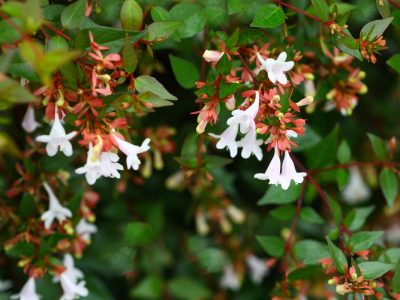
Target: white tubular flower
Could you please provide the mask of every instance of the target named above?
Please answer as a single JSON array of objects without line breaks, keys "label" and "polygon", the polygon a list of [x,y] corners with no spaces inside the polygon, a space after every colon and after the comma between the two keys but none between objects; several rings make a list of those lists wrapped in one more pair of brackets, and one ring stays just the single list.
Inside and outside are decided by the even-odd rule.
[{"label": "white tubular flower", "polygon": [[4,280],[4,281],[0,279],[0,293],[4,292],[10,288],[12,287],[12,282],[9,280]]},{"label": "white tubular flower", "polygon": [[224,267],[223,274],[223,275],[220,281],[220,286],[225,289],[230,289],[236,291],[240,289],[241,283],[238,275],[234,270],[232,265],[228,265]]},{"label": "white tubular flower", "polygon": [[11,296],[11,299],[28,300],[38,300],[41,298],[40,297],[36,292],[35,279],[32,277],[30,277],[28,281],[25,284],[19,294]]},{"label": "white tubular flower", "polygon": [[227,124],[230,126],[235,125],[240,125],[240,131],[242,134],[246,134],[251,129],[256,127],[255,124],[254,118],[255,118],[258,112],[259,108],[259,93],[257,90],[254,103],[251,105],[245,110],[243,110],[237,109],[232,112],[232,117],[227,120]]},{"label": "white tubular flower", "polygon": [[289,187],[292,180],[297,184],[302,183],[304,179],[304,178],[307,174],[304,172],[297,172],[296,170],[293,162],[288,151],[285,151],[285,156],[282,165],[282,172],[280,177],[279,182],[281,185],[282,189],[287,190]]},{"label": "white tubular flower", "polygon": [[246,217],[242,210],[231,204],[226,208],[227,213],[230,217],[235,223],[240,224],[244,222]]},{"label": "white tubular flower", "polygon": [[201,235],[207,235],[209,232],[209,227],[207,223],[206,217],[202,212],[198,212],[195,219],[197,232]]},{"label": "white tubular flower", "polygon": [[263,68],[267,71],[268,75],[268,77],[272,83],[274,83],[278,82],[284,85],[287,84],[288,81],[284,73],[292,69],[294,65],[294,61],[290,61],[286,62],[287,55],[286,52],[281,52],[278,57],[277,60],[271,58],[267,58],[265,61],[263,58],[259,53],[257,53],[257,57],[260,62],[261,63]]},{"label": "white tubular flower", "polygon": [[238,132],[239,125],[235,124],[228,127],[223,133],[219,135],[211,133],[209,135],[215,138],[219,138],[219,140],[216,145],[217,149],[223,149],[226,147],[229,149],[230,155],[232,158],[236,156],[238,151],[238,146],[236,141],[236,137]]},{"label": "white tubular flower", "polygon": [[237,141],[237,146],[243,148],[241,154],[242,158],[246,159],[250,157],[251,154],[254,154],[259,161],[261,161],[263,156],[262,150],[260,146],[263,142],[262,140],[257,140],[257,134],[256,129],[251,127],[247,134],[245,135],[243,139],[238,142]]},{"label": "white tubular flower", "polygon": [[235,107],[236,100],[234,95],[232,95],[225,103],[225,105],[227,109],[232,111]]},{"label": "white tubular flower", "polygon": [[83,218],[82,218],[76,227],[76,233],[82,236],[83,239],[88,243],[90,243],[92,234],[97,233],[97,226],[93,224],[86,222],[87,221]]},{"label": "white tubular flower", "polygon": [[[83,279],[84,275],[82,271],[75,267],[74,260],[71,254],[68,253],[64,255],[63,263],[66,270],[61,274],[66,274],[73,282],[77,282],[78,280]],[[58,282],[60,281],[60,277],[55,276],[53,279],[54,282]]]},{"label": "white tubular flower", "polygon": [[278,184],[280,177],[281,165],[278,148],[276,146],[275,149],[274,155],[265,173],[258,173],[254,175],[254,178],[262,180],[269,180],[269,184]]},{"label": "white tubular flower", "polygon": [[214,50],[205,50],[205,52],[203,54],[203,58],[208,62],[218,62],[221,57],[223,56],[223,52],[218,51]]},{"label": "white tubular flower", "polygon": [[77,132],[73,131],[70,133],[66,134],[65,130],[62,125],[60,120],[56,108],[55,117],[49,135],[40,135],[35,139],[39,142],[47,143],[46,148],[47,154],[50,156],[54,156],[58,151],[62,151],[66,156],[71,156],[73,152],[72,146],[69,140],[76,136]]},{"label": "white tubular flower", "polygon": [[86,297],[89,293],[88,289],[85,286],[85,281],[75,282],[72,277],[71,279],[66,272],[65,272],[61,274],[60,279],[61,286],[63,290],[64,293],[60,299],[61,300],[72,300],[76,299],[80,297]]},{"label": "white tubular flower", "polygon": [[48,194],[49,200],[49,208],[46,212],[42,214],[41,219],[44,223],[46,229],[49,229],[54,220],[55,219],[56,219],[61,223],[66,219],[72,217],[72,213],[69,209],[62,206],[57,198],[49,186],[45,181],[43,185],[46,190]]},{"label": "white tubular flower", "polygon": [[361,175],[360,171],[358,167],[351,167],[349,170],[350,174],[348,183],[342,192],[342,196],[345,202],[352,204],[356,204],[366,200],[370,197],[371,192],[369,188],[365,183]]},{"label": "white tubular flower", "polygon": [[88,184],[93,185],[96,181],[96,180],[102,176],[103,172],[101,164],[97,154],[96,154],[92,145],[93,144],[89,144],[89,149],[87,153],[87,160],[85,165],[75,170],[75,173],[80,174],[85,174],[86,179],[88,183]]},{"label": "white tubular flower", "polygon": [[143,153],[149,150],[150,148],[149,144],[151,139],[147,138],[143,141],[143,142],[141,146],[137,146],[128,142],[124,141],[116,136],[115,134],[114,137],[117,143],[120,150],[127,156],[126,160],[127,168],[129,169],[132,167],[133,170],[138,170],[141,163],[141,162],[138,157],[138,154]]},{"label": "white tubular flower", "polygon": [[100,162],[102,174],[105,177],[116,178],[120,178],[120,175],[118,171],[119,171],[123,170],[123,166],[121,164],[117,163],[119,159],[119,157],[116,153],[110,152],[102,152],[100,156]]},{"label": "white tubular flower", "polygon": [[29,105],[28,105],[27,109],[21,124],[22,128],[27,132],[30,133],[34,131],[39,127],[41,126],[41,124],[35,121],[35,112],[33,106]]},{"label": "white tubular flower", "polygon": [[255,284],[260,284],[265,276],[267,276],[269,272],[269,269],[266,264],[265,260],[259,258],[254,255],[248,255],[246,258],[246,262],[248,267],[250,271],[250,276],[252,280]]}]

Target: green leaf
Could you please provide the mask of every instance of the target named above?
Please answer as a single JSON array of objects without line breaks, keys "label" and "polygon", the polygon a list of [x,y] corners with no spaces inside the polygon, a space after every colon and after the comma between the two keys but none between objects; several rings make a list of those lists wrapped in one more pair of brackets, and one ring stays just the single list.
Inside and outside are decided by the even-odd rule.
[{"label": "green leaf", "polygon": [[21,217],[26,218],[34,214],[36,207],[32,194],[25,192],[22,197],[18,210]]},{"label": "green leaf", "polygon": [[196,3],[192,3],[184,2],[176,5],[169,11],[174,20],[182,21],[182,25],[176,33],[175,37],[179,39],[192,37],[203,30],[206,24],[207,20],[207,13],[200,5]]},{"label": "green leaf", "polygon": [[33,255],[34,253],[35,246],[31,243],[26,242],[22,241],[14,245],[10,248],[6,248],[6,254],[13,257],[29,257]]},{"label": "green leaf", "polygon": [[147,28],[148,34],[143,38],[147,41],[152,42],[160,42],[168,38],[181,26],[181,22],[177,21],[160,21],[162,22],[157,22],[150,24]]},{"label": "green leaf", "polygon": [[327,240],[329,252],[335,266],[338,271],[339,272],[343,274],[348,269],[348,265],[346,257],[342,251],[327,237]]},{"label": "green leaf", "polygon": [[257,236],[256,238],[257,240],[260,244],[265,252],[274,257],[280,257],[282,256],[284,252],[284,248],[285,244],[282,238],[275,236]]},{"label": "green leaf", "polygon": [[313,169],[327,166],[335,162],[336,154],[337,140],[338,138],[339,128],[340,127],[336,126],[329,135],[325,137],[313,148],[307,151],[307,160],[309,168]]},{"label": "green leaf", "polygon": [[177,98],[168,92],[163,85],[159,82],[153,77],[147,75],[143,75],[138,77],[134,80],[135,88],[141,93],[150,92],[158,96],[163,99],[170,100],[177,100]]},{"label": "green leaf", "polygon": [[10,103],[20,103],[31,102],[36,101],[36,97],[33,96],[25,87],[21,86],[19,82],[9,78],[2,74],[0,74],[0,100]]},{"label": "green leaf", "polygon": [[154,22],[165,21],[171,21],[173,20],[171,15],[170,14],[165,8],[158,6],[153,6],[151,9],[151,15]]},{"label": "green leaf", "polygon": [[240,13],[244,11],[249,5],[247,1],[245,0],[228,0],[228,12],[230,15]]},{"label": "green leaf", "polygon": [[181,86],[187,89],[193,88],[195,86],[195,82],[199,80],[200,76],[199,72],[195,65],[191,62],[187,60],[171,55],[169,55],[170,62],[172,67],[172,70],[174,74],[176,79]]},{"label": "green leaf", "polygon": [[138,62],[137,56],[130,41],[128,34],[125,39],[125,43],[122,52],[123,67],[127,73],[133,73],[136,69]]},{"label": "green leaf", "polygon": [[143,299],[160,299],[162,295],[162,290],[163,286],[162,279],[157,276],[153,275],[147,277],[138,283],[137,283],[136,287],[131,290],[130,295],[133,297],[137,297]]},{"label": "green leaf", "polygon": [[232,65],[230,60],[228,59],[227,55],[224,54],[219,60],[217,64],[216,65],[216,70],[217,70],[219,74],[223,75],[227,75],[230,73]]},{"label": "green leaf", "polygon": [[305,267],[296,269],[293,271],[289,273],[288,278],[291,281],[295,281],[307,279],[316,277],[321,271],[321,267],[319,266],[310,265]]},{"label": "green leaf", "polygon": [[208,299],[211,297],[211,292],[204,284],[199,281],[192,278],[186,277],[178,277],[173,279],[168,283],[168,287],[169,291],[174,298],[175,299],[193,300]]},{"label": "green leaf", "polygon": [[293,202],[297,200],[300,194],[301,189],[301,185],[297,185],[291,184],[287,190],[283,190],[280,186],[271,185],[268,189],[264,196],[259,200],[257,204],[259,205],[274,204],[285,204]]},{"label": "green leaf", "polygon": [[328,247],[322,243],[314,240],[301,240],[295,244],[293,248],[296,259],[307,265],[320,264],[319,260],[325,258],[329,257]]},{"label": "green leaf", "polygon": [[358,266],[361,272],[361,274],[365,279],[369,280],[373,280],[380,277],[384,274],[394,269],[395,265],[394,264],[390,264],[384,263],[377,261],[366,261],[368,262],[363,262],[358,264]]},{"label": "green leaf", "polygon": [[393,204],[395,199],[398,194],[398,179],[395,173],[389,169],[388,168],[384,168],[380,173],[379,178],[380,186],[385,197],[387,203],[390,208]]},{"label": "green leaf", "polygon": [[122,5],[121,8],[120,13],[120,17],[122,28],[126,30],[137,31],[141,28],[143,20],[143,12],[140,5],[134,0],[125,0]]},{"label": "green leaf", "polygon": [[332,40],[335,46],[341,50],[342,51],[348,54],[357,58],[358,60],[363,61],[363,58],[360,52],[358,43],[347,28],[342,31],[347,35],[344,36],[340,35],[336,35],[332,36]]},{"label": "green leaf", "polygon": [[400,263],[398,263],[395,269],[394,274],[392,281],[392,284],[391,289],[393,292],[398,293],[400,292]]},{"label": "green leaf", "polygon": [[354,209],[352,214],[347,215],[345,220],[344,221],[345,225],[347,225],[349,230],[354,231],[359,229],[365,224],[366,220],[371,213],[373,212],[374,208],[374,206],[366,206],[368,207],[364,207],[356,208]]},{"label": "green leaf", "polygon": [[302,208],[300,212],[300,219],[306,222],[317,224],[322,224],[325,222],[324,220],[313,208],[309,207],[304,207],[306,208]]},{"label": "green leaf", "polygon": [[329,20],[329,7],[325,0],[311,0],[311,1],[313,5],[316,10],[317,14],[320,18],[324,22]]},{"label": "green leaf", "polygon": [[[9,43],[13,43],[21,39],[21,35],[14,27],[10,25],[11,24],[4,19],[0,21],[0,43],[3,44]],[[11,21],[14,23],[18,26],[21,26],[22,23],[19,19],[15,18],[11,18],[7,21]]]},{"label": "green leaf", "polygon": [[140,246],[148,244],[153,241],[155,237],[155,233],[152,227],[148,224],[140,222],[130,222],[126,227],[124,232],[123,241],[126,245],[131,246]]},{"label": "green leaf", "polygon": [[400,54],[394,54],[390,59],[385,62],[398,73],[400,74]]},{"label": "green leaf", "polygon": [[346,140],[343,140],[340,144],[338,148],[337,157],[338,161],[342,164],[345,164],[350,162],[351,156],[351,150],[349,145]]},{"label": "green leaf", "polygon": [[389,17],[391,18],[388,18],[377,20],[372,21],[364,25],[360,33],[360,37],[365,40],[366,39],[370,41],[374,41],[377,37],[381,36],[393,20],[393,17]]},{"label": "green leaf", "polygon": [[391,16],[390,11],[390,4],[388,0],[376,0],[376,4],[379,12],[381,14],[382,18],[389,18]]},{"label": "green leaf", "polygon": [[375,242],[377,240],[382,236],[384,232],[382,231],[361,231],[363,232],[358,232],[352,235],[347,242],[348,247],[354,252],[355,252],[363,250],[368,250]]},{"label": "green leaf", "polygon": [[370,140],[371,143],[375,154],[379,160],[386,160],[389,156],[389,152],[384,141],[379,137],[373,134],[369,133],[367,135]]},{"label": "green leaf", "polygon": [[328,197],[329,204],[331,208],[332,212],[334,218],[336,223],[339,224],[341,223],[343,216],[342,210],[339,204],[334,200],[330,197]]},{"label": "green leaf", "polygon": [[267,4],[258,8],[256,13],[250,26],[252,27],[267,28],[274,28],[284,23],[285,19],[285,15],[281,7],[278,6],[273,4]]},{"label": "green leaf", "polygon": [[237,89],[241,87],[241,84],[235,83],[227,83],[223,81],[220,82],[219,91],[219,97],[222,99],[232,95],[236,92]]},{"label": "green leaf", "polygon": [[295,152],[300,152],[313,147],[318,144],[321,140],[321,138],[310,126],[306,125],[304,135],[300,135],[296,138],[292,139],[298,144],[298,147],[293,148],[292,151]]},{"label": "green leaf", "polygon": [[64,9],[61,15],[61,22],[62,26],[68,29],[71,29],[78,28],[81,24],[85,17],[85,11],[86,9],[84,0],[79,0],[75,2],[74,2]]},{"label": "green leaf", "polygon": [[209,248],[202,250],[197,253],[197,257],[200,264],[206,271],[211,272],[218,272],[222,270],[229,262],[229,261],[226,255],[222,250],[214,248]]},{"label": "green leaf", "polygon": [[295,213],[295,209],[293,205],[283,205],[285,206],[280,206],[277,208],[271,211],[270,214],[275,218],[279,220],[285,221],[289,220],[293,217]]}]

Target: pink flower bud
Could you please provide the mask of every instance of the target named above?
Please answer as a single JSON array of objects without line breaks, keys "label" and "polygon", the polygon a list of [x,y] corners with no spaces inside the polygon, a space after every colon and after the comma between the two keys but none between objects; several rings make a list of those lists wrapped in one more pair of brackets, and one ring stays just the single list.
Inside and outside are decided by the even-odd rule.
[{"label": "pink flower bud", "polygon": [[218,62],[221,57],[222,57],[223,53],[215,50],[206,50],[203,55],[203,58],[208,62]]}]

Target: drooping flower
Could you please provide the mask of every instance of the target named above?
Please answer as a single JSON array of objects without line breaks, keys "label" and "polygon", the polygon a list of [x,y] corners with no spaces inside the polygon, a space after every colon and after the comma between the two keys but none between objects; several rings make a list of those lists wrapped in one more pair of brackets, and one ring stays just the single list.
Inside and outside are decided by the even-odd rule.
[{"label": "drooping flower", "polygon": [[236,291],[240,289],[241,284],[240,279],[238,275],[234,270],[234,269],[232,265],[229,265],[225,266],[223,271],[223,275],[220,281],[220,285],[222,288],[229,289]]},{"label": "drooping flower", "polygon": [[123,166],[121,164],[117,163],[119,159],[119,157],[116,153],[110,152],[102,152],[100,156],[100,162],[102,171],[102,175],[105,177],[116,178],[120,178],[120,175],[118,171],[119,171],[123,170]]},{"label": "drooping flower", "polygon": [[244,222],[246,217],[244,213],[244,212],[234,205],[230,204],[226,209],[226,212],[235,223],[240,224]]},{"label": "drooping flower", "polygon": [[77,133],[76,131],[73,131],[67,134],[66,134],[65,130],[62,125],[58,115],[57,109],[56,108],[55,117],[49,135],[41,135],[36,138],[37,141],[47,143],[46,148],[47,154],[50,156],[54,156],[58,151],[62,151],[66,156],[71,156],[73,152],[72,146],[69,140],[73,138]]},{"label": "drooping flower", "polygon": [[250,254],[251,255],[246,256],[246,262],[248,267],[250,271],[250,276],[252,280],[255,284],[260,284],[265,276],[269,274],[269,269],[267,265],[265,260],[259,258],[254,255]]},{"label": "drooping flower", "polygon": [[218,51],[214,50],[205,50],[205,52],[203,54],[203,58],[208,62],[218,62],[221,57],[223,56],[223,52]]},{"label": "drooping flower", "polygon": [[283,53],[280,53],[277,59],[267,58],[265,61],[263,58],[259,53],[257,53],[257,57],[261,64],[263,68],[267,71],[268,75],[268,77],[272,83],[274,83],[278,82],[284,85],[288,82],[286,75],[283,73],[292,69],[294,65],[293,61],[286,61],[287,56],[286,52],[281,52]]},{"label": "drooping flower", "polygon": [[86,297],[89,293],[88,289],[85,286],[85,281],[81,281],[77,282],[74,278],[70,278],[66,272],[65,272],[60,275],[60,280],[61,286],[64,292],[60,300],[72,300],[76,299],[80,297]]},{"label": "drooping flower", "polygon": [[54,220],[55,219],[56,219],[61,223],[66,219],[72,217],[72,213],[69,209],[62,206],[50,187],[45,181],[43,185],[46,190],[48,194],[49,200],[49,209],[41,215],[41,220],[45,222],[44,223],[46,229],[49,229]]},{"label": "drooping flower", "polygon": [[82,237],[85,241],[89,243],[91,240],[91,234],[93,234],[97,232],[97,226],[91,223],[85,222],[87,221],[83,218],[82,218],[76,227],[76,233],[82,236]]},{"label": "drooping flower", "polygon": [[250,157],[251,154],[254,154],[259,161],[261,161],[263,156],[262,150],[260,146],[263,142],[262,140],[257,140],[257,134],[256,129],[251,127],[251,128],[244,137],[244,138],[237,142],[237,146],[243,148],[241,154],[242,158],[246,159]]},{"label": "drooping flower", "polygon": [[9,280],[1,280],[0,278],[0,293],[1,293],[7,290],[11,287],[12,287],[12,282]]},{"label": "drooping flower", "polygon": [[40,296],[36,293],[36,289],[35,280],[33,277],[30,277],[23,287],[19,294],[13,295],[12,294],[11,299],[28,300],[39,300],[40,298]]},{"label": "drooping flower", "polygon": [[81,279],[83,279],[84,275],[82,271],[75,267],[74,259],[73,258],[71,254],[68,253],[64,255],[63,263],[66,268],[66,269],[64,272],[71,280],[75,282]]},{"label": "drooping flower", "polygon": [[359,168],[355,167],[351,167],[349,170],[350,174],[348,183],[342,192],[342,196],[345,201],[350,204],[356,204],[361,202],[369,198],[371,192],[369,188],[364,181],[361,175]]},{"label": "drooping flower", "polygon": [[275,147],[275,150],[274,155],[265,173],[258,173],[254,175],[254,178],[262,180],[269,180],[269,184],[278,184],[280,179],[281,164],[279,155],[279,151],[277,147]]},{"label": "drooping flower", "polygon": [[35,112],[33,106],[29,105],[28,105],[27,109],[21,124],[22,128],[27,132],[30,133],[34,131],[39,127],[41,126],[41,124],[35,121]]},{"label": "drooping flower", "polygon": [[96,153],[92,144],[89,144],[89,148],[87,154],[87,160],[85,165],[75,170],[75,173],[80,174],[85,174],[86,179],[88,183],[88,184],[93,185],[96,181],[96,180],[102,176],[102,170],[99,158],[98,159],[98,154]]},{"label": "drooping flower", "polygon": [[216,145],[217,149],[223,149],[226,147],[229,149],[230,155],[232,158],[236,156],[237,155],[238,147],[236,140],[237,132],[238,134],[239,125],[235,124],[230,126],[224,131],[224,132],[219,135],[211,133],[209,135],[215,138],[219,138],[219,140]]},{"label": "drooping flower", "polygon": [[230,126],[235,125],[240,125],[240,131],[242,134],[246,134],[249,130],[254,129],[255,131],[255,123],[254,119],[256,116],[258,112],[259,108],[259,93],[257,90],[255,99],[253,104],[251,105],[245,110],[235,109],[237,110],[232,111],[232,117],[227,120],[227,124]]},{"label": "drooping flower", "polygon": [[288,151],[285,151],[285,154],[284,159],[282,165],[282,172],[280,177],[279,182],[281,185],[282,189],[287,190],[289,187],[292,180],[297,184],[302,183],[304,179],[304,178],[307,174],[304,172],[297,172],[296,170],[293,162]]},{"label": "drooping flower", "polygon": [[138,170],[141,163],[141,162],[138,157],[138,154],[143,153],[149,150],[150,148],[149,144],[151,139],[147,138],[143,141],[142,146],[138,146],[125,141],[114,135],[114,138],[117,143],[120,150],[127,156],[126,160],[127,168],[129,169],[132,167],[133,170]]}]

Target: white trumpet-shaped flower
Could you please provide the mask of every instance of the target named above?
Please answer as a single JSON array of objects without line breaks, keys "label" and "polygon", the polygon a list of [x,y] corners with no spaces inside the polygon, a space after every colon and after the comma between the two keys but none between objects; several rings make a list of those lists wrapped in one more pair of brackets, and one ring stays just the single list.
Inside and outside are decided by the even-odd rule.
[{"label": "white trumpet-shaped flower", "polygon": [[82,237],[85,241],[89,243],[91,240],[91,235],[97,232],[97,226],[91,223],[85,222],[87,221],[83,218],[82,218],[76,227],[76,233],[82,236]]},{"label": "white trumpet-shaped flower", "polygon": [[64,255],[63,263],[66,268],[66,269],[64,272],[71,280],[75,282],[79,280],[84,278],[84,275],[82,271],[75,267],[74,259],[73,258],[71,254],[68,253]]},{"label": "white trumpet-shaped flower", "polygon": [[100,162],[101,166],[102,174],[105,177],[116,178],[120,178],[120,175],[118,171],[119,171],[123,170],[123,166],[121,164],[117,163],[119,159],[119,157],[116,153],[110,152],[102,152],[100,156]]},{"label": "white trumpet-shaped flower", "polygon": [[138,157],[138,154],[143,153],[149,150],[150,148],[149,144],[151,139],[147,138],[143,141],[142,146],[138,146],[125,141],[114,135],[115,140],[117,143],[120,150],[127,156],[126,160],[127,168],[129,169],[132,167],[133,170],[138,170],[141,163],[141,162]]},{"label": "white trumpet-shaped flower", "polygon": [[269,180],[269,184],[278,184],[280,179],[281,165],[281,163],[279,155],[279,151],[276,146],[275,149],[274,155],[265,173],[258,173],[254,175],[254,178],[262,180]]},{"label": "white trumpet-shaped flower", "polygon": [[89,293],[88,289],[85,286],[85,281],[79,281],[75,280],[69,276],[66,272],[65,272],[60,275],[60,280],[61,286],[64,292],[60,300],[72,300],[76,299],[80,297],[86,297]]},{"label": "white trumpet-shaped flower", "polygon": [[219,135],[211,133],[209,135],[215,138],[219,138],[219,140],[216,145],[217,149],[223,149],[226,147],[229,149],[230,155],[232,158],[236,156],[238,151],[238,146],[236,141],[236,137],[238,132],[239,125],[235,124],[228,127],[224,132]]},{"label": "white trumpet-shaped flower", "polygon": [[286,61],[287,56],[286,52],[281,52],[283,53],[280,53],[277,59],[267,58],[265,61],[263,58],[259,53],[257,53],[257,57],[261,64],[263,68],[267,71],[268,75],[268,77],[272,83],[274,83],[278,82],[284,85],[287,84],[288,81],[284,72],[286,72],[292,69],[294,65],[293,61]]},{"label": "white trumpet-shaped flower", "polygon": [[73,131],[67,134],[63,127],[58,115],[57,109],[56,108],[55,117],[49,135],[40,135],[35,139],[39,142],[47,143],[46,148],[47,154],[50,156],[54,156],[58,151],[62,151],[66,156],[71,156],[73,152],[72,145],[69,140],[76,136],[77,132]]},{"label": "white trumpet-shaped flower", "polygon": [[29,105],[28,105],[27,109],[22,121],[21,125],[24,130],[29,133],[33,132],[34,131],[39,127],[42,125],[36,121],[35,118],[35,112],[33,106]]},{"label": "white trumpet-shaped flower", "polygon": [[257,133],[255,129],[256,128],[250,127],[250,129],[246,134],[243,139],[238,142],[237,141],[237,146],[242,148],[241,156],[245,159],[249,158],[251,154],[254,154],[259,161],[261,161],[263,156],[262,150],[260,146],[263,142],[262,140],[257,140]]},{"label": "white trumpet-shaped flower", "polygon": [[287,190],[289,187],[292,180],[297,184],[302,183],[304,179],[304,178],[307,174],[304,172],[297,172],[296,170],[293,162],[288,151],[285,151],[285,154],[284,159],[282,165],[282,172],[280,177],[279,182],[281,185],[282,189]]},{"label": "white trumpet-shaped flower", "polygon": [[61,223],[66,219],[72,217],[72,213],[69,209],[62,206],[57,198],[51,189],[49,185],[45,182],[43,185],[46,190],[48,194],[49,200],[49,209],[41,215],[41,220],[45,222],[44,223],[46,229],[49,229],[54,220],[55,219],[56,219]]},{"label": "white trumpet-shaped flower", "polygon": [[229,265],[225,266],[223,271],[223,275],[220,281],[220,285],[222,288],[229,289],[236,291],[240,289],[241,284],[240,279],[238,275],[234,270],[234,269],[232,265]]},{"label": "white trumpet-shaped flower", "polygon": [[254,119],[256,116],[258,112],[259,108],[259,93],[257,90],[254,102],[245,110],[235,109],[237,110],[232,111],[232,117],[231,117],[227,120],[227,124],[230,126],[235,125],[240,125],[240,131],[242,134],[246,134],[250,130],[255,130],[255,123]]},{"label": "white trumpet-shaped flower", "polygon": [[23,287],[19,294],[18,294],[11,296],[11,299],[28,300],[39,300],[40,298],[40,296],[36,293],[36,289],[35,280],[33,277],[30,277]]},{"label": "white trumpet-shaped flower", "polygon": [[250,271],[250,276],[252,280],[255,284],[257,284],[261,283],[264,277],[268,275],[269,271],[269,269],[267,265],[266,264],[265,260],[259,258],[254,255],[251,254],[246,257],[246,262],[248,267]]},{"label": "white trumpet-shaped flower", "polygon": [[7,290],[12,287],[12,282],[9,280],[1,280],[0,278],[0,293],[1,293]]},{"label": "white trumpet-shaped flower", "polygon": [[370,197],[371,192],[369,188],[364,181],[358,167],[351,167],[349,170],[350,174],[349,175],[349,179],[348,183],[342,192],[342,196],[345,201],[350,204],[356,204],[365,200]]},{"label": "white trumpet-shaped flower", "polygon": [[94,184],[98,178],[102,176],[102,170],[99,158],[98,157],[97,153],[96,153],[92,144],[89,144],[89,148],[87,153],[87,157],[86,164],[82,167],[79,168],[75,170],[75,173],[80,174],[85,174],[86,180],[90,185]]}]

